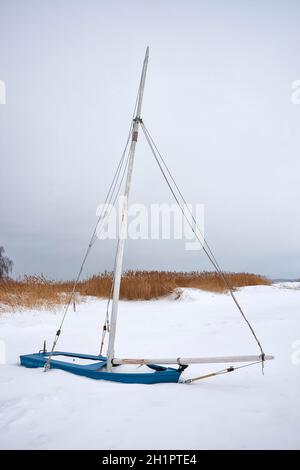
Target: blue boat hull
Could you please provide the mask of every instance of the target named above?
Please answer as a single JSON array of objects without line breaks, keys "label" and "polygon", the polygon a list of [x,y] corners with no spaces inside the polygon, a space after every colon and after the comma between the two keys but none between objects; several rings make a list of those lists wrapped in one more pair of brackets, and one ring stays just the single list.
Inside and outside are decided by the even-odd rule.
[{"label": "blue boat hull", "polygon": [[[54,352],[49,366],[53,369],[60,369],[78,375],[98,380],[106,380],[124,383],[144,384],[167,383],[177,383],[180,377],[181,371],[177,369],[155,365],[149,365],[148,367],[155,370],[155,372],[143,373],[131,373],[117,372],[117,369],[113,372],[106,371],[105,368],[107,361],[106,357],[66,352]],[[37,353],[20,356],[21,365],[30,368],[44,367],[45,364],[49,356],[49,352],[41,352]],[[95,361],[93,364],[85,365],[74,364],[59,360],[55,360],[55,356],[65,356],[77,358],[88,359]]]}]

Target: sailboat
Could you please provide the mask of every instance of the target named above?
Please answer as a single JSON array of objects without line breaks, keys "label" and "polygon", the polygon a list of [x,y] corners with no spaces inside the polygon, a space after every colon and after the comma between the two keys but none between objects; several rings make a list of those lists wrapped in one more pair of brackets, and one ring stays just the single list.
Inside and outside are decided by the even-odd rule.
[{"label": "sailboat", "polygon": [[[225,274],[221,269],[210,247],[204,238],[192,214],[187,220],[196,237],[202,245],[203,250],[222,279],[236,306],[249,328],[259,348],[259,354],[252,355],[206,357],[142,358],[118,358],[115,354],[115,343],[124,248],[127,226],[127,212],[136,147],[140,128],[144,134],[161,172],[171,192],[186,218],[181,204],[185,201],[167,165],[142,119],[141,113],[149,55],[149,47],[147,47],[142,69],[136,102],[126,145],[107,195],[106,202],[110,202],[118,196],[121,185],[125,177],[125,186],[119,235],[116,252],[112,287],[103,328],[100,355],[94,355],[56,351],[56,347],[66,316],[73,301],[76,291],[76,287],[82,273],[85,262],[96,239],[96,235],[99,224],[103,224],[107,214],[102,212],[98,219],[89,244],[84,256],[75,282],[63,315],[59,328],[56,332],[51,350],[47,352],[45,342],[43,349],[35,353],[20,356],[21,365],[30,368],[59,369],[79,375],[95,379],[126,383],[150,384],[163,383],[175,383],[180,382],[182,372],[189,366],[193,364],[226,364],[225,368],[211,373],[182,381],[188,383],[202,379],[231,372],[240,368],[256,364],[264,365],[265,361],[273,359],[273,356],[264,354],[262,346],[241,307]],[[102,351],[106,334],[109,334],[107,354],[103,356]],[[236,367],[232,366],[233,363],[246,363]],[[142,365],[147,370],[140,370]]]}]

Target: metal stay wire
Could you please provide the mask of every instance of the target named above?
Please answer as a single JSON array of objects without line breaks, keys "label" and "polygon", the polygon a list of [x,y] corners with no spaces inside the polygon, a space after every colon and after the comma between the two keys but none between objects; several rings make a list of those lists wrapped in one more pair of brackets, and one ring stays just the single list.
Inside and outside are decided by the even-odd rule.
[{"label": "metal stay wire", "polygon": [[[214,267],[217,273],[219,274],[228,290],[235,304],[249,328],[261,352],[262,363],[263,363],[265,354],[261,344],[253,328],[244,313],[236,297],[233,292],[233,289],[223,271],[222,271],[202,233],[185,201],[185,200],[175,181],[166,165],[153,140],[144,123],[141,121],[141,126],[147,141],[154,157],[165,180],[182,213],[196,237],[201,244],[206,255]],[[195,229],[182,207],[173,187],[168,179],[160,162],[158,156],[160,157],[170,176],[183,202],[188,209],[189,212],[195,225]],[[201,239],[196,231],[196,230],[201,234]]]}]

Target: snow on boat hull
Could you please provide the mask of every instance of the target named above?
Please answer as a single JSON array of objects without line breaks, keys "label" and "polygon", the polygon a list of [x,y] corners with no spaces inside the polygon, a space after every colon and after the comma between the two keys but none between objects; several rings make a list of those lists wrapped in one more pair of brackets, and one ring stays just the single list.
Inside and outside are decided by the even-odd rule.
[{"label": "snow on boat hull", "polygon": [[[98,380],[107,380],[116,382],[142,384],[167,383],[177,383],[180,377],[181,371],[173,368],[160,366],[152,364],[148,366],[155,371],[147,373],[131,373],[117,372],[117,365],[115,372],[104,371],[107,361],[106,357],[66,352],[54,352],[49,367],[63,370],[78,375]],[[44,367],[49,355],[48,351],[19,356],[21,365],[30,368]],[[91,364],[83,365],[65,361],[55,360],[55,356],[64,356],[70,360],[70,358],[91,360]]]}]

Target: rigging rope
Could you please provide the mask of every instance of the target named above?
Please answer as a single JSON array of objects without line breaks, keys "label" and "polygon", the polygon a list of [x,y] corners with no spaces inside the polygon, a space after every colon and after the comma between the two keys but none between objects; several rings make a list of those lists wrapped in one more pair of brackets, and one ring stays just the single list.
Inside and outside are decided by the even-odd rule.
[{"label": "rigging rope", "polygon": [[[165,180],[185,219],[188,223],[195,236],[200,243],[206,255],[223,281],[231,296],[235,304],[249,328],[261,352],[261,361],[263,365],[265,354],[261,344],[253,328],[242,309],[233,291],[233,288],[223,271],[221,269],[210,247],[204,237],[192,213],[188,207],[185,200],[164,160],[145,125],[141,120],[141,126],[147,141],[154,157]],[[165,167],[182,201],[189,212],[195,225],[195,229],[193,226],[182,207],[178,197],[164,170],[163,166]],[[200,234],[201,240],[196,231],[197,229]],[[160,159],[164,165],[161,164]]]}]

